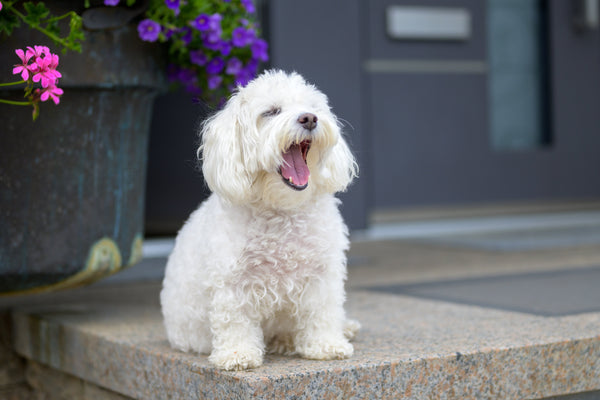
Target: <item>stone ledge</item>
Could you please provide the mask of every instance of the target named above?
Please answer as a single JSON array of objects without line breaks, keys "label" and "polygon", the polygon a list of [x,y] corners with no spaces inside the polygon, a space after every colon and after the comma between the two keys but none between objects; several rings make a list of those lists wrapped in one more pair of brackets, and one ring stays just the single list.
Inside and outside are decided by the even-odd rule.
[{"label": "stone ledge", "polygon": [[28,384],[32,389],[36,396],[31,396],[32,399],[57,400],[130,400],[131,398],[119,394],[90,383],[86,381],[64,373],[53,368],[45,366],[33,361],[28,362],[26,374]]},{"label": "stone ledge", "polygon": [[19,305],[12,313],[15,350],[22,356],[83,380],[106,390],[137,399],[256,398],[324,399],[329,398],[404,398],[408,399],[537,398],[600,390],[600,312],[550,318],[533,315],[361,290],[351,290],[348,295],[348,314],[362,322],[363,327],[354,343],[355,355],[349,360],[318,362],[291,357],[267,356],[262,367],[246,372],[222,372],[211,367],[205,356],[190,355],[169,349],[157,303],[159,284],[127,285],[92,288],[54,297],[40,305]]}]

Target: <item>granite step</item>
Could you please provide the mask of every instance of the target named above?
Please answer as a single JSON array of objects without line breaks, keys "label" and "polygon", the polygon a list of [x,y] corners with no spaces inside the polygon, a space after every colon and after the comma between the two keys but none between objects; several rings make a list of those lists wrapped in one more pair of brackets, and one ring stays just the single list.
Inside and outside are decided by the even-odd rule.
[{"label": "granite step", "polygon": [[268,354],[262,367],[242,372],[226,372],[214,369],[204,355],[186,354],[169,348],[157,300],[165,255],[159,252],[130,270],[92,286],[66,292],[0,300],[0,310],[9,310],[14,350],[25,360],[28,383],[74,381],[79,394],[51,398],[146,399],[537,399],[585,400],[600,398],[600,290],[600,246],[585,241],[564,246],[509,251],[419,238],[354,242],[350,253],[347,306],[349,316],[360,321],[363,327],[354,341],[355,354],[347,360],[317,361]]},{"label": "granite step", "polygon": [[346,399],[357,398],[432,399],[539,398],[600,390],[600,310],[552,317],[438,300],[365,288],[349,291],[347,308],[350,316],[361,321],[363,327],[354,342],[355,354],[351,359],[335,361],[314,361],[291,357],[268,355],[263,366],[246,372],[225,372],[212,368],[206,356],[185,354],[170,348],[167,342],[157,301],[159,283],[107,285],[52,299],[52,303],[19,306],[12,313],[15,349],[21,356],[98,386],[134,399],[229,399],[233,398],[298,399]]}]

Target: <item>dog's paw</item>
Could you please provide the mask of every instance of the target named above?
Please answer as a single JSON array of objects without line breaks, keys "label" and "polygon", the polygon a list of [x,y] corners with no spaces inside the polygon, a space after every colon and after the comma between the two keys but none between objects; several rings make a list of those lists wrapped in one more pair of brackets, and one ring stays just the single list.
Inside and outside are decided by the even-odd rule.
[{"label": "dog's paw", "polygon": [[352,344],[349,343],[347,339],[343,339],[339,340],[315,340],[309,343],[296,349],[301,356],[305,358],[319,360],[324,360],[343,359],[352,356],[354,350]]},{"label": "dog's paw", "polygon": [[263,353],[260,349],[252,348],[239,348],[235,349],[225,349],[213,350],[208,360],[218,368],[230,371],[239,371],[257,367],[263,364]]}]

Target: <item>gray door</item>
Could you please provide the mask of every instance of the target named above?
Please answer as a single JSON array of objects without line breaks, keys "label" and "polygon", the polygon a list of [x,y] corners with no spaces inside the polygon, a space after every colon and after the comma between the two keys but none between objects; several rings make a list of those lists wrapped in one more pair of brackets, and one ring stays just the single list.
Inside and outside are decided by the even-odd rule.
[{"label": "gray door", "polygon": [[[366,77],[369,141],[369,176],[372,181],[368,204],[377,209],[410,206],[466,204],[485,202],[587,198],[600,196],[600,42],[596,1],[534,0],[452,0],[392,1],[368,1],[368,42],[363,66]],[[402,10],[414,12],[414,4],[421,6],[421,21],[426,25],[429,11],[439,11],[440,24],[448,23],[448,29],[430,37],[422,37],[428,33],[410,32],[405,23],[396,32],[393,25],[402,21]],[[390,10],[399,11],[400,17],[390,17]],[[451,11],[463,19],[451,20]]]},{"label": "gray door", "polygon": [[[596,26],[598,10],[591,14],[586,29],[584,4],[595,5],[599,0],[312,0],[295,1],[263,0],[257,3],[265,12],[263,28],[268,38],[273,67],[299,71],[328,95],[337,115],[344,120],[346,132],[360,163],[360,177],[343,196],[343,213],[351,228],[365,228],[371,210],[430,205],[460,205],[490,202],[600,198],[600,134],[600,34]],[[176,230],[203,196],[200,174],[194,167],[194,128],[200,111],[198,106],[181,107],[171,98],[159,105],[152,136],[148,186],[147,219],[149,230],[161,234]],[[442,22],[428,23],[434,32],[419,31],[419,23],[428,25],[422,13],[396,24],[387,20],[389,8],[416,6],[442,12]],[[175,130],[171,116],[186,112]],[[175,155],[175,140],[182,146]],[[172,131],[188,136],[173,136]]]}]

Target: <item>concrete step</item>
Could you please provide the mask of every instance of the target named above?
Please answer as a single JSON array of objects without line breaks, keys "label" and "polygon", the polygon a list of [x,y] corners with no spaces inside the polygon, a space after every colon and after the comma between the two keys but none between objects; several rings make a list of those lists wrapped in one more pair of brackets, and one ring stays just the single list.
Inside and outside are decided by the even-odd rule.
[{"label": "concrete step", "polygon": [[338,399],[363,398],[426,399],[539,398],[600,390],[600,308],[582,313],[568,313],[553,317],[481,306],[384,290],[378,285],[351,290],[348,295],[348,314],[362,323],[363,327],[354,342],[355,354],[351,359],[335,361],[311,361],[295,357],[267,356],[263,366],[246,372],[225,372],[214,369],[203,355],[185,354],[170,348],[167,343],[157,300],[160,285],[156,283],[137,284],[128,283],[114,286],[104,285],[48,297],[48,301],[18,305],[12,313],[14,347],[21,356],[110,391],[135,399],[261,398],[270,399]]}]

